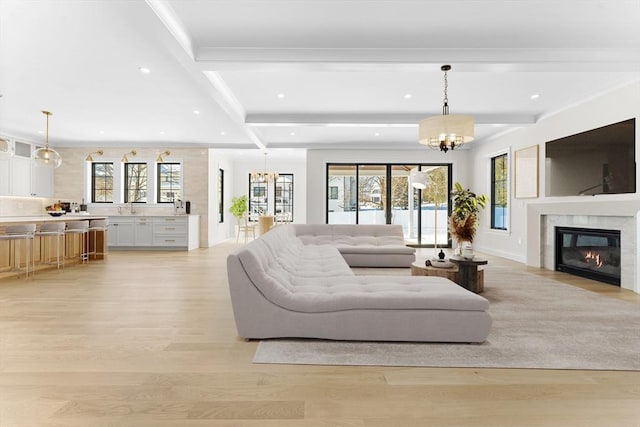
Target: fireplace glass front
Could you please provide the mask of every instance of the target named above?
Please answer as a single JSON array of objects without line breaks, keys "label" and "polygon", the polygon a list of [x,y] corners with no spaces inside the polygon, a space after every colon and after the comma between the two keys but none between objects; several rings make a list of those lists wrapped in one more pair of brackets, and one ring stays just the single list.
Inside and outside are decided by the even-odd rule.
[{"label": "fireplace glass front", "polygon": [[563,227],[555,227],[556,260],[556,270],[615,285],[620,286],[621,269],[620,230],[612,230],[590,229]]}]

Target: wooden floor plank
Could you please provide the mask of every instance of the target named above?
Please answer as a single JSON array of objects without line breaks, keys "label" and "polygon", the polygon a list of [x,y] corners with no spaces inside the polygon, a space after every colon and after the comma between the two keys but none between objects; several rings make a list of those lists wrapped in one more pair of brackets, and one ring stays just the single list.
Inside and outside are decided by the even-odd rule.
[{"label": "wooden floor plank", "polygon": [[[609,425],[640,426],[640,372],[512,369],[431,368],[267,365],[251,363],[258,342],[237,338],[226,278],[226,255],[238,245],[227,243],[215,247],[187,252],[113,252],[103,261],[71,266],[62,271],[40,270],[34,279],[10,278],[0,280],[0,427],[75,427],[217,426],[226,427],[313,427],[336,426],[352,427],[407,426],[558,426]],[[490,257],[489,268],[507,268],[554,279],[594,292],[604,298],[617,298],[640,305],[640,296],[626,290],[556,272],[532,268],[497,257]]]}]

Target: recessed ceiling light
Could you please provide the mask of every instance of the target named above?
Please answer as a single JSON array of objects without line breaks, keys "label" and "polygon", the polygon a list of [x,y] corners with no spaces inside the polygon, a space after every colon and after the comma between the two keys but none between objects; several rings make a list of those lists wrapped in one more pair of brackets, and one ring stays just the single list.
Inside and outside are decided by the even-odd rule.
[{"label": "recessed ceiling light", "polygon": [[538,94],[534,94],[530,97],[533,101],[533,99],[537,99],[541,96]]},{"label": "recessed ceiling light", "polygon": [[410,99],[412,98],[412,94],[408,93],[404,95],[405,100],[406,99]]},{"label": "recessed ceiling light", "polygon": [[222,131],[220,133],[221,137],[222,136],[226,135],[226,132]]},{"label": "recessed ceiling light", "polygon": [[373,135],[377,137],[381,135],[380,134],[379,132],[375,132],[377,133],[373,133],[375,134]]},{"label": "recessed ceiling light", "polygon": [[283,99],[285,96],[285,94],[283,93],[278,93],[277,96],[279,99]]},{"label": "recessed ceiling light", "polygon": [[44,134],[44,131],[40,130],[37,132],[40,134]]},{"label": "recessed ceiling light", "polygon": [[164,135],[165,133],[165,131],[160,131],[159,133],[160,135]]},{"label": "recessed ceiling light", "polygon": [[200,111],[198,110],[193,110],[193,114],[198,115],[200,114]]},{"label": "recessed ceiling light", "polygon": [[100,134],[104,134],[106,132],[104,130],[100,130],[99,132]]},{"label": "recessed ceiling light", "polygon": [[148,74],[150,73],[150,69],[146,67],[139,67],[139,71],[144,74]]},{"label": "recessed ceiling light", "polygon": [[291,137],[292,136],[295,136],[295,132],[290,132]]}]

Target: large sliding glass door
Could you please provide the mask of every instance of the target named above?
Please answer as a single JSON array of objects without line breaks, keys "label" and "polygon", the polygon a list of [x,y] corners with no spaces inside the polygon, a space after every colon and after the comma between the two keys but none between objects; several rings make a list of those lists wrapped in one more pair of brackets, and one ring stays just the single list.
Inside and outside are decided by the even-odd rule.
[{"label": "large sliding glass door", "polygon": [[[449,198],[451,175],[451,165],[407,164],[328,164],[327,169],[327,206],[326,220],[327,224],[402,224],[405,238],[412,245],[431,247],[450,245],[448,232]],[[411,186],[411,175],[421,171],[427,173],[429,185],[426,190],[417,190]]]}]

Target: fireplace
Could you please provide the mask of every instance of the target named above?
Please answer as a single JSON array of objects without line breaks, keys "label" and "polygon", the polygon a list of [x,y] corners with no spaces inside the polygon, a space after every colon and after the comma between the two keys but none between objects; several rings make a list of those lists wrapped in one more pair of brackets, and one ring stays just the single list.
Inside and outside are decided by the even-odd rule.
[{"label": "fireplace", "polygon": [[564,272],[619,286],[621,281],[621,261],[620,230],[589,229],[566,227],[555,227],[555,241],[556,251],[555,270]]}]

